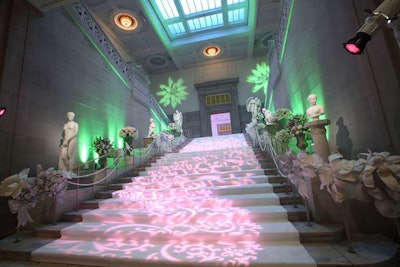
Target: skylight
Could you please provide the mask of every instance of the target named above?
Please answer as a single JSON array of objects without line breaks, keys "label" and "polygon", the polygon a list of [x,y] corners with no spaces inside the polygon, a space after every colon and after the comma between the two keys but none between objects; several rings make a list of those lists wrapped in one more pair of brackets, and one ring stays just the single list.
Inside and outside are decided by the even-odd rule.
[{"label": "skylight", "polygon": [[227,29],[238,26],[244,26],[248,24],[248,20],[249,0],[150,0],[149,2],[168,36],[171,41],[184,37],[189,37],[196,33],[203,32],[208,32],[214,29]]}]

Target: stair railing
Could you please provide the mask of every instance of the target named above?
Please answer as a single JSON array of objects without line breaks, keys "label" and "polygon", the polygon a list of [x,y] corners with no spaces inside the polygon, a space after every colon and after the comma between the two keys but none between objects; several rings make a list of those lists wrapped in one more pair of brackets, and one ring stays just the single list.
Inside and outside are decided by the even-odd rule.
[{"label": "stair railing", "polygon": [[[280,158],[287,153],[291,153],[291,150],[285,145],[274,137],[275,136],[270,135],[268,131],[264,131],[262,135],[260,135],[257,129],[254,129],[255,134],[254,135],[256,140],[253,140],[253,142],[257,143],[261,150],[268,153],[272,159],[277,170],[280,176],[284,177],[286,185],[291,184],[293,202],[294,204],[294,208],[298,208],[296,198],[299,195],[304,198],[305,208],[306,206],[307,225],[312,227],[311,220],[309,204],[307,198],[297,193],[297,189],[291,181],[289,177],[290,170],[286,164]],[[289,193],[286,186],[285,187],[286,194],[290,194]]]}]

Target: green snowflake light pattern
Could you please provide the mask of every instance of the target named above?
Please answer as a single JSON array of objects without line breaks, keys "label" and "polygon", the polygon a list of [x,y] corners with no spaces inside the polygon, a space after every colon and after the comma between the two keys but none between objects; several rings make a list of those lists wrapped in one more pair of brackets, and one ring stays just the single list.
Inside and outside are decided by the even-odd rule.
[{"label": "green snowflake light pattern", "polygon": [[269,65],[266,64],[266,62],[263,62],[259,64],[256,64],[256,68],[252,70],[252,75],[248,76],[247,78],[247,82],[255,84],[254,85],[252,89],[252,92],[255,93],[262,89],[263,89],[264,94],[267,95],[267,90],[268,86],[270,69]]},{"label": "green snowflake light pattern", "polygon": [[160,84],[160,90],[155,94],[162,97],[159,101],[159,103],[165,107],[169,105],[171,105],[174,109],[177,105],[181,104],[182,100],[186,100],[188,94],[186,91],[186,86],[183,85],[184,81],[182,78],[178,79],[175,83],[171,77],[169,77],[168,80],[168,85]]}]

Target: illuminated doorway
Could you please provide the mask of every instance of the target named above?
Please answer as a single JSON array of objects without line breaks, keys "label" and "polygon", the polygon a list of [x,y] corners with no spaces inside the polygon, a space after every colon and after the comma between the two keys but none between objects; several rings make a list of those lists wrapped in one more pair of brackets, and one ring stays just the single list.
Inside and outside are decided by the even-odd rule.
[{"label": "illuminated doorway", "polygon": [[210,117],[211,124],[212,136],[224,135],[231,134],[232,132],[230,113],[231,112],[227,112],[225,113],[211,114]]}]

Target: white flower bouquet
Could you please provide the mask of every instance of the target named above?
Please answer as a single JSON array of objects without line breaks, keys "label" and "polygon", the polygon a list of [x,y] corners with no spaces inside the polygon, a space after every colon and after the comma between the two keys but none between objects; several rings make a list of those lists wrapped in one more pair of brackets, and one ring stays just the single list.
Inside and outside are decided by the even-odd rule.
[{"label": "white flower bouquet", "polygon": [[93,142],[92,146],[98,155],[101,155],[99,156],[110,154],[110,153],[112,149],[112,145],[111,141],[107,138],[96,137],[94,141]]},{"label": "white flower bouquet", "polygon": [[53,200],[62,201],[62,194],[67,188],[67,179],[70,178],[67,172],[58,172],[53,169],[55,168],[50,168],[44,171],[41,165],[37,165],[37,177],[28,177],[30,169],[28,168],[23,170],[17,174],[8,177],[0,183],[0,197],[11,197],[8,203],[11,213],[17,214],[18,223],[17,228],[25,225],[29,222],[33,222],[33,220],[29,213],[29,209],[35,207],[37,199],[44,194],[48,194]]},{"label": "white flower bouquet", "polygon": [[293,136],[298,136],[302,134],[303,134],[303,135],[308,133],[309,132],[309,128],[307,128],[303,125],[300,124],[298,125],[293,126],[290,130],[290,134]]},{"label": "white flower bouquet", "polygon": [[123,138],[132,137],[133,139],[137,139],[138,137],[138,130],[136,128],[129,126],[125,126],[127,127],[122,128],[119,133],[119,136]]}]

